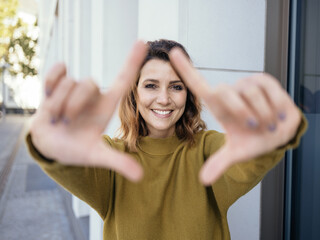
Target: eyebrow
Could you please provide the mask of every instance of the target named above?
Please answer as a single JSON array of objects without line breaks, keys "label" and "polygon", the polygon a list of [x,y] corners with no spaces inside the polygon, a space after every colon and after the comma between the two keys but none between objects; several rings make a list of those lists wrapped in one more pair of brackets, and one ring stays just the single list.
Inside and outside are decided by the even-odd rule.
[{"label": "eyebrow", "polygon": [[[159,83],[159,80],[153,79],[147,79],[143,80],[143,82],[150,81],[150,82]],[[169,84],[182,83],[184,83],[180,80],[173,80],[169,82]]]}]

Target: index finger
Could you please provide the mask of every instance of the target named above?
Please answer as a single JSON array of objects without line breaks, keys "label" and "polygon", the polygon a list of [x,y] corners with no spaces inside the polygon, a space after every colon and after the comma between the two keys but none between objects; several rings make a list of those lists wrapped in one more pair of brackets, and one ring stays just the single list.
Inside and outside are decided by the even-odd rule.
[{"label": "index finger", "polygon": [[128,91],[138,78],[143,62],[146,56],[147,50],[147,46],[144,42],[140,40],[135,43],[122,69],[119,74],[116,78],[115,81],[109,90],[109,91],[103,94],[103,101],[104,109],[108,109],[108,115],[106,115],[106,122],[108,122],[113,114],[122,96],[128,93]]},{"label": "index finger", "polygon": [[121,97],[132,85],[137,79],[139,75],[142,65],[143,62],[146,56],[147,50],[148,49],[146,44],[141,40],[135,43],[126,60],[124,65],[122,69],[116,78],[111,90],[114,93],[119,93],[117,97]]},{"label": "index finger", "polygon": [[56,63],[49,71],[46,76],[45,85],[45,91],[47,96],[50,96],[54,90],[60,80],[65,76],[67,71],[64,63]]},{"label": "index finger", "polygon": [[211,87],[210,86],[200,74],[192,65],[190,61],[182,51],[183,50],[177,49],[179,48],[175,48],[171,50],[169,54],[170,60],[174,68],[182,78],[190,90],[198,96],[203,98],[206,102],[207,97],[211,96],[210,95],[210,91]]}]

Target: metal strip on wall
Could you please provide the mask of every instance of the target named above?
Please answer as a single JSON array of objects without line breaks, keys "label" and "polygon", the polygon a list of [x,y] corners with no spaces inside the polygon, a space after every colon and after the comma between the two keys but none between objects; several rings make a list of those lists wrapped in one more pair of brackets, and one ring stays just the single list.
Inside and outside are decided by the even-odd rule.
[{"label": "metal strip on wall", "polygon": [[[266,29],[265,62],[265,71],[276,77],[284,88],[287,88],[288,45],[289,33],[289,4],[290,0],[267,0],[266,17]],[[285,162],[281,161],[273,170],[269,172],[262,182],[261,189],[261,194],[260,239],[265,240],[273,239],[274,240],[282,240],[284,235],[283,228],[284,211],[285,171]]]}]

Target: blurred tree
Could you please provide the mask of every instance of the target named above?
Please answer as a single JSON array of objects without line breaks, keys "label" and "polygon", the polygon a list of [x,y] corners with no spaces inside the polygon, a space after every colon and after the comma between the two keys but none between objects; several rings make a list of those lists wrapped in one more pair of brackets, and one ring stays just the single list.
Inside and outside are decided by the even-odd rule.
[{"label": "blurred tree", "polygon": [[29,25],[17,16],[17,9],[19,2],[18,0],[0,0],[0,65],[7,63],[9,66],[9,72],[14,76],[21,73],[24,77],[37,75],[37,68],[35,62],[37,47],[38,34],[35,34],[35,29],[37,29],[37,20],[33,25]]}]

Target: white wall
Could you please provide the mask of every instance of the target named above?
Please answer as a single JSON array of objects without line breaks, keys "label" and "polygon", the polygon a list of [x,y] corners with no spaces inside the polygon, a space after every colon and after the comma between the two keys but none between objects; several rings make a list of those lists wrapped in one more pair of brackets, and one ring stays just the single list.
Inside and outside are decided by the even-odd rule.
[{"label": "white wall", "polygon": [[[77,78],[92,76],[101,88],[108,88],[117,74],[128,51],[137,37],[149,40],[164,38],[176,40],[185,45],[193,60],[195,65],[213,87],[221,82],[233,83],[238,79],[258,72],[262,72],[264,68],[265,22],[266,0],[153,0],[120,0],[116,1],[108,0],[89,0],[59,1],[59,15],[54,18],[54,8],[58,0],[43,0],[41,4],[41,23],[45,30],[49,28],[43,37],[42,46],[46,49],[41,57],[45,60],[42,69],[42,74],[57,60],[64,60],[70,69],[69,74]],[[260,184],[255,189],[237,201],[231,208],[228,215],[232,239],[259,239]],[[209,129],[223,130],[206,110],[202,116],[208,125]],[[120,122],[116,116],[108,128],[107,134],[113,135]],[[102,227],[101,222],[96,224],[94,232],[101,236]],[[98,217],[91,213],[91,222]],[[96,236],[91,237],[96,240],[100,238]]]},{"label": "white wall", "polygon": [[[265,0],[248,0],[244,1],[234,0],[227,0],[223,1],[215,0],[208,1],[204,0],[188,0],[187,37],[187,46],[195,65],[212,86],[214,86],[222,82],[232,84],[238,79],[264,70],[265,23],[266,11],[266,4]],[[250,192],[238,200],[230,209],[228,213],[228,220],[232,239],[243,239],[250,240],[259,239],[260,217],[260,183]],[[211,116],[206,110],[202,116],[207,123],[210,129],[217,129],[223,131],[216,121]]]}]

